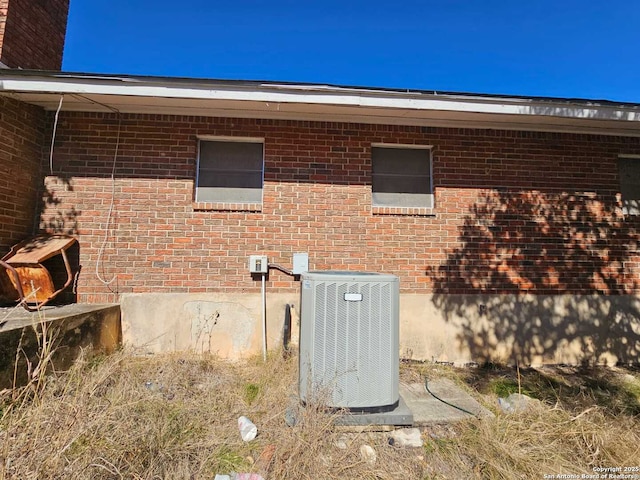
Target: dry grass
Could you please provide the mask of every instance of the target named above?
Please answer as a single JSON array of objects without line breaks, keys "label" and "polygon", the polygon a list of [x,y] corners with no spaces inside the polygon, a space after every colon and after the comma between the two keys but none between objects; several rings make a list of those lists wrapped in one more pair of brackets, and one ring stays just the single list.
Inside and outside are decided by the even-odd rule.
[{"label": "dry grass", "polygon": [[[450,427],[424,428],[424,449],[406,449],[388,446],[386,434],[345,434],[332,427],[332,415],[313,405],[301,410],[299,424],[289,428],[284,421],[285,412],[296,392],[297,359],[272,356],[265,365],[259,358],[240,364],[232,364],[209,357],[182,355],[139,357],[123,351],[107,357],[81,359],[69,372],[47,376],[37,389],[26,387],[19,396],[12,392],[5,394],[0,431],[0,477],[27,479],[69,478],[79,479],[212,479],[216,473],[259,472],[268,479],[301,479],[542,478],[543,474],[591,473],[593,467],[634,465],[640,457],[640,420],[634,409],[640,407],[640,381],[636,372],[618,372],[611,401],[605,404],[580,372],[554,372],[554,392],[558,392],[557,385],[566,383],[566,392],[574,393],[574,401],[550,401],[547,384],[535,379],[533,371],[523,373],[523,385],[544,400],[527,413],[507,415],[496,411],[496,418],[469,421]],[[495,405],[496,394],[490,390],[492,380],[508,378],[504,372],[494,372],[486,379],[476,372],[431,366],[404,366],[403,377],[410,379],[443,375],[457,379],[487,405]],[[253,442],[243,443],[237,429],[237,416],[246,415],[258,425],[259,435]],[[359,448],[366,443],[376,449],[377,461],[372,465],[362,459]],[[348,447],[340,450],[335,442],[342,436]],[[576,378],[586,380],[576,386]]]},{"label": "dry grass", "polygon": [[[514,368],[493,367],[488,369],[445,370],[447,376],[454,375],[478,399],[494,411],[497,417],[471,421],[456,425],[443,435],[434,435],[427,448],[431,465],[428,478],[539,479],[546,475],[573,474],[577,476],[593,474],[596,467],[613,467],[636,466],[640,457],[640,376],[637,370],[601,367],[587,369],[571,367],[550,367],[520,370],[520,378]],[[527,411],[516,414],[505,414],[497,408],[497,399],[519,391],[538,400]]]},{"label": "dry grass", "polygon": [[[0,432],[2,443],[1,465],[3,478],[37,479],[56,478],[95,479],[106,478],[212,478],[217,473],[255,471],[274,479],[394,478],[401,473],[407,478],[420,478],[421,473],[414,455],[409,452],[383,452],[380,448],[383,437],[377,438],[379,461],[372,467],[360,458],[359,449],[362,444],[374,440],[363,434],[355,437],[345,451],[333,445],[341,434],[332,428],[332,416],[313,406],[300,410],[300,424],[289,428],[284,421],[285,412],[295,392],[298,360],[272,356],[266,365],[257,359],[241,365],[224,362],[212,358],[184,355],[137,357],[123,351],[105,358],[78,361],[71,371],[50,378],[38,395],[6,403]],[[237,418],[241,415],[249,416],[259,428],[259,435],[254,442],[246,443],[241,440],[237,427]]]},{"label": "dry grass", "polygon": [[640,458],[638,420],[627,417],[610,418],[596,407],[574,417],[559,407],[549,407],[541,404],[525,413],[514,415],[498,415],[493,419],[485,419],[456,427],[452,436],[432,442],[432,452],[431,459],[437,467],[431,471],[434,478],[450,478],[527,479],[542,478],[544,474],[593,474],[593,468],[600,466],[634,466]]}]

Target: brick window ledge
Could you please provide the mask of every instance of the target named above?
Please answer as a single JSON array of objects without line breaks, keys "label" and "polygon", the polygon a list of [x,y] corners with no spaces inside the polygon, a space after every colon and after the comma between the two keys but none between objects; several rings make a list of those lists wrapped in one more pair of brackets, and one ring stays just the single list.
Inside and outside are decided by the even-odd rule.
[{"label": "brick window ledge", "polygon": [[262,203],[227,203],[205,202],[193,202],[192,206],[194,211],[226,211],[249,212],[262,212]]},{"label": "brick window ledge", "polygon": [[407,216],[436,216],[436,208],[418,207],[394,207],[372,206],[372,211],[371,209],[373,215],[384,215]]}]

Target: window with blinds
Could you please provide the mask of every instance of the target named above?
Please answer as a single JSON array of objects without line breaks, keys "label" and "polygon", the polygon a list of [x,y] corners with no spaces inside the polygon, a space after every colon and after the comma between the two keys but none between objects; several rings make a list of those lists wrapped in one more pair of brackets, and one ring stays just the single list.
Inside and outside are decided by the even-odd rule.
[{"label": "window with blinds", "polygon": [[432,208],[434,203],[433,192],[431,152],[428,147],[417,146],[375,145],[372,148],[372,201],[374,206],[389,207],[423,207]]},{"label": "window with blinds", "polygon": [[237,138],[239,139],[200,140],[199,145],[198,165],[196,187],[196,201],[201,202],[230,203],[262,203],[264,151],[264,145],[262,140]]}]

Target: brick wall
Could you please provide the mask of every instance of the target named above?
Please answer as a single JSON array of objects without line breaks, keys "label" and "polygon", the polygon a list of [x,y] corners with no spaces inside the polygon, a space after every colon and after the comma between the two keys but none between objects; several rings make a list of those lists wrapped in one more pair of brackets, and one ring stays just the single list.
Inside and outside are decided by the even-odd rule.
[{"label": "brick wall", "polygon": [[[637,291],[638,259],[636,255],[637,221],[621,215],[618,200],[617,155],[640,153],[640,139],[586,135],[311,122],[140,115],[123,115],[114,184],[110,179],[119,119],[112,114],[64,113],[58,127],[53,176],[47,177],[49,204],[42,217],[43,229],[78,234],[83,268],[79,284],[80,301],[113,300],[112,292],[169,292],[258,291],[260,285],[247,274],[247,256],[266,252],[272,261],[290,267],[293,252],[309,252],[311,269],[376,270],[400,275],[403,292],[484,293],[527,291],[538,293],[585,292],[623,293]],[[260,211],[231,211],[193,203],[197,135],[265,137],[264,201]],[[433,170],[436,208],[432,213],[375,210],[371,208],[370,173],[371,143],[433,144]],[[285,291],[298,288],[284,273],[270,273],[269,289]],[[113,280],[108,286],[99,281],[96,270],[103,280]]]},{"label": "brick wall", "polygon": [[61,69],[68,14],[69,0],[0,0],[0,61],[11,68],[54,70]]},{"label": "brick wall", "polygon": [[9,0],[0,0],[0,59],[1,61],[2,46],[4,39],[7,18],[8,12],[8,6]]},{"label": "brick wall", "polygon": [[0,256],[4,255],[10,246],[33,234],[37,225],[35,221],[38,195],[42,181],[41,162],[43,153],[44,129],[45,111],[5,97],[0,97],[0,226]]}]

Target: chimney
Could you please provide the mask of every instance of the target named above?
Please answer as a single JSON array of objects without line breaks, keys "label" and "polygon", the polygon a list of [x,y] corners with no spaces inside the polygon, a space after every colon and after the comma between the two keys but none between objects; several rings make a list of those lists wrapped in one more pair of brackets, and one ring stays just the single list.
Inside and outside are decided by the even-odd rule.
[{"label": "chimney", "polygon": [[0,0],[0,58],[1,66],[12,68],[51,70],[60,70],[62,65],[62,58],[66,32],[69,4],[69,0]]}]

